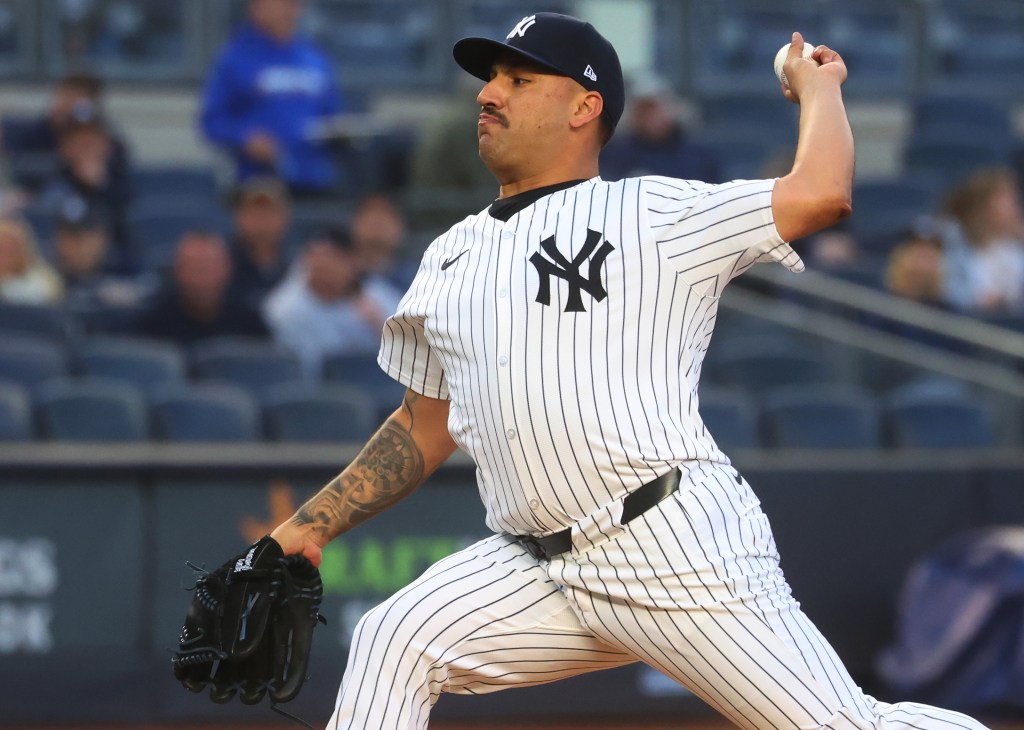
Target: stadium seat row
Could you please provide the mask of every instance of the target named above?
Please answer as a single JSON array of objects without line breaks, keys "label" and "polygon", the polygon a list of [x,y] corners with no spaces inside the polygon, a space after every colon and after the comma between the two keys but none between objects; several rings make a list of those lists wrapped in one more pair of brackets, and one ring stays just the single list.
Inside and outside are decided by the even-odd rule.
[{"label": "stadium seat row", "polygon": [[[35,394],[54,380],[76,377],[97,378],[132,387],[149,396],[172,386],[184,386],[189,381],[230,384],[260,401],[277,386],[308,387],[297,358],[290,352],[267,341],[244,338],[219,338],[203,341],[186,350],[170,343],[135,338],[91,337],[83,339],[74,349],[46,339],[26,336],[5,335],[0,341],[0,381],[11,382]],[[324,366],[324,384],[356,387],[375,404],[372,413],[377,415],[392,410],[400,401],[405,389],[383,372],[371,354],[331,357]]]},{"label": "stadium seat row", "polygon": [[358,388],[336,385],[312,387],[295,384],[271,387],[261,400],[239,387],[217,383],[176,383],[152,390],[148,395],[142,389],[120,382],[96,378],[61,379],[46,382],[31,395],[29,390],[10,382],[0,383],[0,441],[52,440],[82,442],[137,442],[151,440],[200,443],[274,441],[295,442],[361,442],[368,438],[379,424],[377,402]]},{"label": "stadium seat row", "polygon": [[939,389],[907,390],[884,400],[863,389],[830,386],[787,386],[771,389],[757,400],[735,391],[710,390],[701,394],[700,411],[708,430],[725,451],[744,448],[844,449],[907,448],[984,448],[997,446],[995,418],[991,409],[962,392]]}]

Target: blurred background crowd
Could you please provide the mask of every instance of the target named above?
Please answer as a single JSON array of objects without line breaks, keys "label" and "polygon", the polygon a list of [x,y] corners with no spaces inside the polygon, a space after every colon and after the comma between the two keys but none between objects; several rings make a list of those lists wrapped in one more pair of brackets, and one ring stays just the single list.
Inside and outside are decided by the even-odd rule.
[{"label": "blurred background crowd", "polygon": [[[435,234],[494,199],[496,186],[476,155],[474,98],[479,85],[449,62],[451,41],[468,33],[502,37],[524,12],[514,0],[182,0],[0,0],[0,75],[3,79],[0,177],[0,438],[145,439],[360,438],[372,424],[360,416],[272,427],[250,413],[287,404],[377,414],[392,406],[395,390],[372,364],[381,326],[412,279],[421,253]],[[589,16],[619,44],[630,81],[629,110],[601,161],[605,179],[654,173],[713,182],[785,174],[793,160],[797,109],[783,100],[770,73],[771,58],[793,29],[842,51],[850,67],[849,104],[859,147],[853,218],[798,247],[828,285],[897,313],[906,302],[924,303],[937,315],[964,315],[1013,336],[1024,331],[1024,230],[1020,90],[1024,81],[1024,5],[1010,1],[922,0],[903,2],[751,2],[552,0],[543,7]],[[755,324],[734,312],[738,345],[725,340],[706,366],[708,423],[726,446],[898,446],[964,440],[966,446],[1020,444],[1021,414],[998,412],[948,372],[913,372],[904,357],[898,375],[872,376],[882,361],[836,375],[809,332],[792,331],[804,315]],[[911,346],[937,347],[952,358],[982,357],[972,336],[950,339],[940,323],[923,329],[860,311],[851,327],[870,326]],[[915,435],[899,418],[906,401],[922,395],[947,409],[961,433]],[[838,305],[756,279],[738,284],[806,311]],[[109,432],[80,433],[61,413],[107,407]],[[157,117],[184,101],[186,130],[168,140]],[[786,386],[831,383],[816,401],[795,403]],[[197,423],[168,416],[183,401],[206,403]],[[833,423],[846,424],[825,440],[815,417]],[[785,420],[794,406],[803,406],[803,430]],[[978,428],[964,437],[964,417]],[[235,409],[218,422],[211,411]],[[933,427],[934,409],[920,420]]]}]

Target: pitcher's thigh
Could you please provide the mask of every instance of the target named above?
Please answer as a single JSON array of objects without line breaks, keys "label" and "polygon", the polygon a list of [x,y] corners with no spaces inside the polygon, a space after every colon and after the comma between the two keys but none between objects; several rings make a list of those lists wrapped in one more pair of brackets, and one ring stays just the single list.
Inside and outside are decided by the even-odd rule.
[{"label": "pitcher's thigh", "polygon": [[442,692],[478,694],[516,686],[528,686],[634,661],[632,657],[595,639],[581,624],[560,590],[518,543],[504,535],[484,540],[437,563],[414,582],[366,614],[357,626],[335,713],[328,728],[426,728],[429,711]]}]

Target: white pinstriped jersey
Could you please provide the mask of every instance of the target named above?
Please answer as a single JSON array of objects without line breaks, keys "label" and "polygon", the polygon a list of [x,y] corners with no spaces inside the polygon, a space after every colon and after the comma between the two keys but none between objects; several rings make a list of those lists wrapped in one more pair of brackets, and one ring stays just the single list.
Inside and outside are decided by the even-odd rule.
[{"label": "white pinstriped jersey", "polygon": [[770,207],[774,180],[738,181],[717,185],[659,177],[642,177],[612,183],[596,178],[542,197],[504,222],[484,211],[455,225],[429,246],[413,284],[385,326],[378,362],[390,375],[419,394],[450,400],[449,429],[456,443],[474,459],[489,529],[517,534],[545,534],[566,528],[675,466],[701,461],[729,463],[705,427],[698,412],[697,390],[702,361],[714,327],[718,300],[727,282],[759,260],[781,262],[793,271],[803,270],[801,259],[777,234]]}]

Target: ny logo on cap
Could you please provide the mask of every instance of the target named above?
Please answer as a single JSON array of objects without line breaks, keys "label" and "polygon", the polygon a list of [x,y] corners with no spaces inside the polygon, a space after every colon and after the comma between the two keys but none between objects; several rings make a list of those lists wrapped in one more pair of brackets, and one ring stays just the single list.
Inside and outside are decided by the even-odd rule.
[{"label": "ny logo on cap", "polygon": [[536,23],[536,15],[532,15],[523,18],[512,30],[507,36],[505,40],[511,40],[515,36],[524,37],[527,30]]}]

